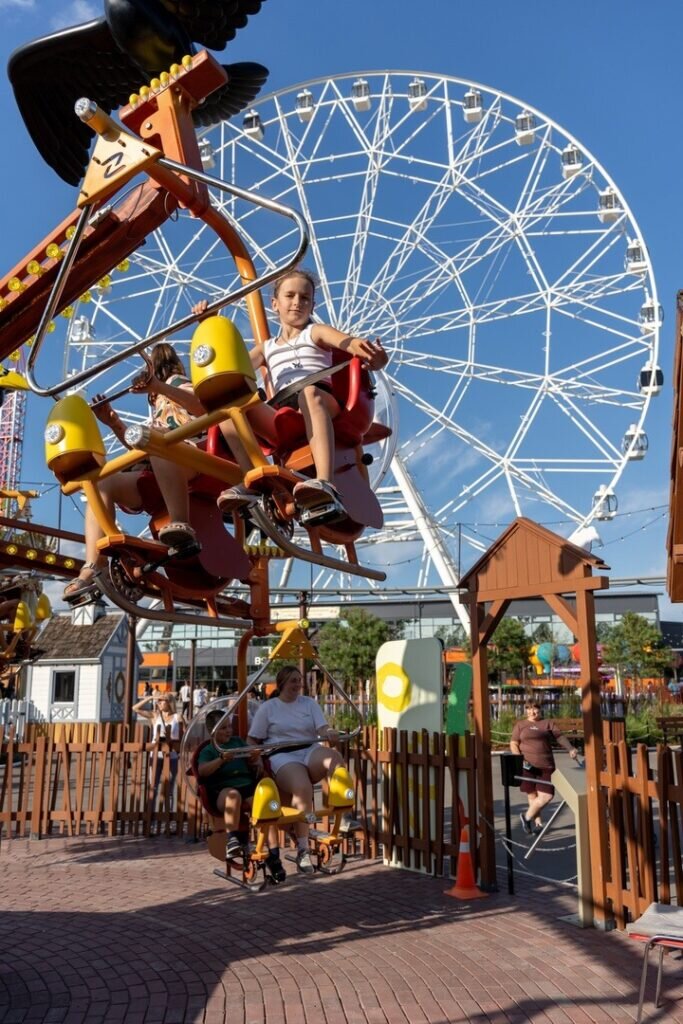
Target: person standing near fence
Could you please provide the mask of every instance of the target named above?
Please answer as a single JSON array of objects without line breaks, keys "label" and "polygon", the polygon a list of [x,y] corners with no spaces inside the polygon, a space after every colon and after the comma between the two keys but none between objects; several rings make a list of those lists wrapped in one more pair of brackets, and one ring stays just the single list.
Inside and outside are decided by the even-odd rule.
[{"label": "person standing near fence", "polygon": [[156,809],[157,798],[163,774],[164,759],[168,756],[169,764],[169,774],[167,800],[168,811],[172,813],[175,806],[175,796],[180,744],[183,728],[182,720],[176,709],[175,696],[169,693],[163,693],[158,695],[144,698],[132,707],[133,712],[150,723],[152,731],[151,741],[157,745],[156,758],[152,752],[149,775],[152,811]]},{"label": "person standing near fence", "polygon": [[189,722],[190,716],[190,709],[192,693],[188,680],[184,680],[179,691],[179,698],[181,702],[181,715],[185,722]]},{"label": "person standing near fence", "polygon": [[195,688],[193,695],[193,713],[196,714],[208,703],[209,699],[208,691],[204,685]]},{"label": "person standing near fence", "polygon": [[525,834],[539,833],[542,828],[541,811],[552,800],[555,791],[550,781],[555,765],[552,740],[568,751],[571,758],[576,759],[579,753],[552,720],[543,720],[541,703],[533,699],[527,701],[525,705],[526,719],[515,723],[510,743],[512,753],[523,756],[521,791],[527,794],[528,810],[520,813],[520,821]]}]

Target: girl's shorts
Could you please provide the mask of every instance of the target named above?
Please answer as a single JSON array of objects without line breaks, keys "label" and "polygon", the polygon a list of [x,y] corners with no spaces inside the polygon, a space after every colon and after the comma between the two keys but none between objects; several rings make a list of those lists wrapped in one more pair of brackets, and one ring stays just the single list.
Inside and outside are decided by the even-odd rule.
[{"label": "girl's shorts", "polygon": [[314,743],[311,746],[297,750],[274,754],[270,756],[270,763],[271,769],[274,775],[283,767],[288,764],[294,763],[298,763],[307,767],[315,750],[323,745],[319,743]]}]

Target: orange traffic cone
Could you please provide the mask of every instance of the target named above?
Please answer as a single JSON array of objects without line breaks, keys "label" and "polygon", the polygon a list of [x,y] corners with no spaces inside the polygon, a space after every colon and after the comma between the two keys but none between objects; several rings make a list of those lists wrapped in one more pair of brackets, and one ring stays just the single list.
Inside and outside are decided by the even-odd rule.
[{"label": "orange traffic cone", "polygon": [[469,900],[488,897],[487,893],[483,892],[477,887],[470,854],[469,827],[465,825],[461,831],[455,883],[451,889],[445,890],[445,894],[460,900]]}]

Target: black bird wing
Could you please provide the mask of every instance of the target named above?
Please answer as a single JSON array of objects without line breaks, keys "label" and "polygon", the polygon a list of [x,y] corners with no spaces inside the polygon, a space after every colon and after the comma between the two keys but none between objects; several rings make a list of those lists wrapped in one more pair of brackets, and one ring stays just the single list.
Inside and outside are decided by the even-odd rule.
[{"label": "black bird wing", "polygon": [[268,70],[260,64],[248,62],[224,65],[228,78],[228,82],[205,99],[193,112],[193,120],[196,126],[207,127],[229,118],[251,104],[267,78]]},{"label": "black bird wing", "polygon": [[129,95],[145,83],[145,75],[114,42],[106,21],[102,18],[66,29],[28,43],[14,51],[9,60],[8,73],[20,112],[33,141],[46,162],[70,185],[79,185],[85,171],[93,133],[74,113],[74,103],[82,96],[95,100],[108,113],[128,101]]},{"label": "black bird wing", "polygon": [[220,51],[234,38],[237,31],[247,25],[248,17],[259,13],[263,0],[162,0],[164,7],[178,19],[191,39],[209,49]]},{"label": "black bird wing", "polygon": [[[238,30],[245,27],[249,17],[259,13],[264,0],[162,0],[166,10],[177,18],[190,38],[200,45],[212,50],[220,51],[234,38]],[[265,82],[269,71],[261,65],[252,63],[238,63],[225,66],[229,79],[227,84],[209,96],[192,114],[196,125],[206,127],[229,118],[251,104]]]},{"label": "black bird wing", "polygon": [[[37,148],[47,163],[70,185],[79,185],[87,166],[92,133],[74,114],[74,104],[82,95],[94,100],[109,113],[128,101],[130,94],[138,90],[148,77],[115,43],[105,19],[101,18],[42,37],[16,49],[9,59],[8,73],[22,117]],[[171,16],[177,17],[191,39],[210,49],[221,50],[261,7],[262,0],[161,0]],[[195,124],[207,126],[229,117],[250,104],[266,80],[268,70],[257,64],[243,63],[226,66],[230,81],[206,100],[194,113]]]}]

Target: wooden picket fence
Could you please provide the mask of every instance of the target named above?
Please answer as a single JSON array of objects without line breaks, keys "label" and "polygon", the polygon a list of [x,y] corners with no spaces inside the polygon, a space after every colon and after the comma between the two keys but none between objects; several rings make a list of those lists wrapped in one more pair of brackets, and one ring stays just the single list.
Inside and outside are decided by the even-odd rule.
[{"label": "wooden picket fence", "polygon": [[[198,838],[203,828],[201,809],[184,777],[181,764],[172,799],[169,751],[164,751],[158,807],[153,806],[150,764],[156,764],[159,748],[146,741],[142,725],[127,731],[123,726],[109,724],[58,735],[35,735],[21,742],[0,731],[0,837],[31,837],[101,835],[183,835]],[[418,734],[368,728],[346,754],[356,784],[357,814],[364,826],[354,840],[353,850],[371,858],[382,855],[388,862],[432,873],[454,874],[461,828],[468,819],[475,820],[476,800],[474,746],[470,736],[456,739],[425,732]]]},{"label": "wooden picket fence", "polygon": [[[93,729],[73,730],[77,738],[36,735],[17,743],[13,736],[0,734],[0,836],[42,838],[49,836],[120,835],[187,834],[192,837],[198,835],[202,826],[201,808],[180,771],[175,785],[171,786],[171,761],[169,752],[145,740],[142,725],[130,730],[122,725],[105,724]],[[157,806],[153,806],[153,783],[149,766],[156,765],[160,754],[162,761]]]},{"label": "wooden picket fence", "polygon": [[[455,874],[461,829],[467,822],[476,822],[476,768],[473,738],[469,735],[460,738],[424,731],[417,733],[370,727],[364,730],[363,739],[348,760],[356,779],[358,817],[363,824],[362,847],[367,857],[383,856],[387,862],[432,874]],[[476,842],[471,842],[473,861],[476,869]]]},{"label": "wooden picket fence", "polygon": [[628,921],[637,919],[653,901],[683,905],[683,752],[663,745],[657,747],[654,771],[650,764],[647,747],[640,743],[634,752],[623,742],[607,744],[605,748],[605,769],[601,774],[601,797],[607,824],[603,855],[605,878],[605,897],[611,905],[617,927],[624,929]]}]

